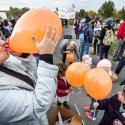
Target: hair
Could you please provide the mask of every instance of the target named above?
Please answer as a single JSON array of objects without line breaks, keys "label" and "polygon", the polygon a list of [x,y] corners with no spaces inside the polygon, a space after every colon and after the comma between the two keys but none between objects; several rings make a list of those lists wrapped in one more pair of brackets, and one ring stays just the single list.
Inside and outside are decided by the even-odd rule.
[{"label": "hair", "polygon": [[75,47],[76,47],[76,43],[73,41],[72,41],[68,43],[67,46],[72,45]]},{"label": "hair", "polygon": [[59,67],[59,71],[58,74],[62,74],[66,71],[67,67],[66,67],[65,63],[58,63],[57,66]]},{"label": "hair", "polygon": [[9,25],[7,24],[9,24],[7,19],[4,20],[4,25],[7,26]]}]

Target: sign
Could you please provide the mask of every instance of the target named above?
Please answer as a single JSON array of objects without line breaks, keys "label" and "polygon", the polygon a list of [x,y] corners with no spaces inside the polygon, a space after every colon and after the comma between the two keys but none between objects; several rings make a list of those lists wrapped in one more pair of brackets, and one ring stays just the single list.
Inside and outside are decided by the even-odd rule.
[{"label": "sign", "polygon": [[67,9],[59,9],[59,18],[66,19],[74,19],[75,17],[75,9],[74,8],[71,8]]},{"label": "sign", "polygon": [[0,18],[7,19],[6,12],[0,12]]}]

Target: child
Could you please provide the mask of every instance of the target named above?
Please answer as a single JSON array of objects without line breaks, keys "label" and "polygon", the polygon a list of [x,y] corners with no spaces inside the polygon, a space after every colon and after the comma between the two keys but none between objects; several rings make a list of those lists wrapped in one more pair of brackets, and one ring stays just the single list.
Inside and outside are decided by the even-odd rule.
[{"label": "child", "polygon": [[118,78],[116,74],[111,70],[111,62],[109,60],[105,59],[102,60],[98,62],[100,63],[97,64],[97,68],[101,68],[108,72],[111,77],[113,82],[115,82]]},{"label": "child", "polygon": [[91,69],[92,59],[89,55],[85,54],[87,55],[85,55],[82,57],[82,61],[88,69]]},{"label": "child", "polygon": [[98,125],[125,125],[125,85],[123,85],[122,88],[122,90],[118,92],[118,94],[113,96],[112,98],[111,96],[111,98],[96,102],[93,105],[94,107],[100,110],[105,110],[104,116],[103,117],[101,121]]},{"label": "child", "polygon": [[[91,99],[91,102],[90,107],[86,106],[83,108],[86,112],[85,113],[86,117],[87,117],[93,120],[96,120],[96,117],[98,113],[98,110],[93,107],[93,104],[95,100],[93,99]],[[97,65],[97,69],[98,68],[104,69],[107,73],[109,73],[110,76],[111,74],[110,75],[111,69],[111,67],[112,65],[110,61],[106,59],[102,59],[104,60],[99,61]],[[111,77],[112,77],[112,76],[111,75]]]},{"label": "child", "polygon": [[57,65],[59,68],[59,70],[57,78],[57,92],[56,90],[57,98],[58,102],[57,105],[60,106],[63,104],[64,107],[68,109],[70,108],[68,104],[67,103],[68,99],[68,95],[71,91],[71,90],[70,86],[66,80],[65,75],[66,67],[64,63],[61,63]]}]

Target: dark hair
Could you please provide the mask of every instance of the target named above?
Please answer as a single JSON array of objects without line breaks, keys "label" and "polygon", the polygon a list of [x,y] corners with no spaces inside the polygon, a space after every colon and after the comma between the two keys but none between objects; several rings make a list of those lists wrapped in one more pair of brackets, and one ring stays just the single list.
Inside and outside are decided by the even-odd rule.
[{"label": "dark hair", "polygon": [[4,26],[8,26],[8,24],[9,24],[7,19],[5,19],[4,22]]},{"label": "dark hair", "polygon": [[72,35],[64,35],[63,38],[66,39],[72,39]]},{"label": "dark hair", "polygon": [[57,66],[59,67],[59,71],[58,74],[63,74],[63,72],[65,72],[67,68],[66,67],[65,63],[58,63]]}]

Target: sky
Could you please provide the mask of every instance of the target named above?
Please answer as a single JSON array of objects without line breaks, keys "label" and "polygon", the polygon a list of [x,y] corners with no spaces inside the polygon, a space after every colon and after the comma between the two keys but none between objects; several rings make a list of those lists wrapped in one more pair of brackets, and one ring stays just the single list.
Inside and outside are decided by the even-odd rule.
[{"label": "sky", "polygon": [[[86,11],[91,10],[98,11],[98,10],[102,4],[106,1],[109,1],[107,0],[0,0],[0,10],[8,10],[10,6],[15,7],[21,8],[26,7],[33,8],[44,7],[49,8],[53,10],[55,10],[56,7],[61,8],[71,8],[73,3],[74,5],[75,3],[75,7],[78,12],[81,9],[85,9]],[[125,7],[125,0],[111,0],[115,3],[115,7],[118,9],[121,9],[124,5]]]}]

